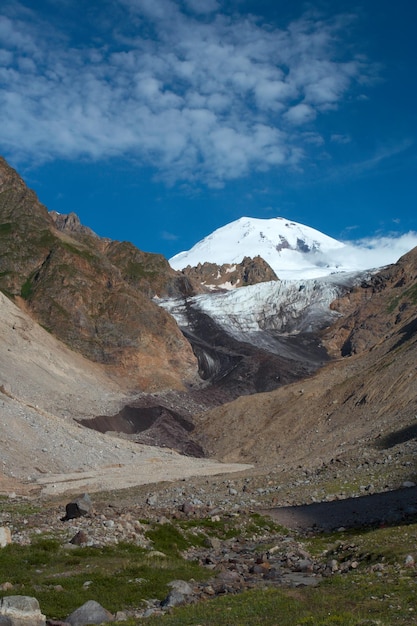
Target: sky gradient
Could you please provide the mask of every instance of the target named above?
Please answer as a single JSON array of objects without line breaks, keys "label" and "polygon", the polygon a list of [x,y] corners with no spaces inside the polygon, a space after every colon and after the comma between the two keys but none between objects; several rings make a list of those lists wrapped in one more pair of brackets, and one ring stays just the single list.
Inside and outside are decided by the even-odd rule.
[{"label": "sky gradient", "polygon": [[193,245],[215,229],[242,216],[266,218],[282,216],[317,229],[339,240],[403,249],[417,245],[417,74],[416,1],[368,0],[329,0],[278,2],[270,0],[88,0],[2,0],[0,12],[0,151],[51,211],[76,212],[83,223],[102,236],[131,241],[141,249],[170,256]]}]

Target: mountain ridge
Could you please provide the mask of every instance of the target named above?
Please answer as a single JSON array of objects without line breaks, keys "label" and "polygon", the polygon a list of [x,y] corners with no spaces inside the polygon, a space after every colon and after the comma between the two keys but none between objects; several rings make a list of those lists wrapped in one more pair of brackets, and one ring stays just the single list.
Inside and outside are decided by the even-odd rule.
[{"label": "mountain ridge", "polygon": [[185,383],[196,379],[196,362],[189,345],[170,316],[153,302],[149,296],[154,294],[177,295],[192,290],[189,281],[172,270],[163,256],[143,253],[127,242],[113,242],[101,239],[89,229],[82,226],[75,215],[65,217],[48,213],[33,191],[29,190],[18,174],[2,159],[0,165],[0,243],[2,250],[0,261],[0,289],[29,312],[31,316],[69,346],[93,361],[103,363],[117,375],[130,380],[132,386],[151,389],[175,386],[182,388]]}]

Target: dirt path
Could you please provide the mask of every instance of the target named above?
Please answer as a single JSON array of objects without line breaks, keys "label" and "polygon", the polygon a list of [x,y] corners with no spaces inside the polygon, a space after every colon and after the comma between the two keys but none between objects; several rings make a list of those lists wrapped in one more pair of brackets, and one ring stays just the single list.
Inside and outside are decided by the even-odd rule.
[{"label": "dirt path", "polygon": [[250,465],[230,464],[224,464],[213,461],[192,459],[187,465],[187,459],[175,453],[168,459],[163,459],[156,449],[155,455],[129,465],[113,465],[99,468],[91,471],[60,474],[51,474],[37,479],[36,485],[40,490],[40,495],[54,495],[70,493],[109,491],[141,485],[167,481],[169,482],[197,476],[210,476],[238,472],[250,469]]}]

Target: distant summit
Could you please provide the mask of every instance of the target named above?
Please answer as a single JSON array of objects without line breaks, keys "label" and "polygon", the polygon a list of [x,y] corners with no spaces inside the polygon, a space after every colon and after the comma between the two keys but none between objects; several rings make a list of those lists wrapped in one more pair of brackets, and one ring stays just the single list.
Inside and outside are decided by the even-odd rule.
[{"label": "distant summit", "polygon": [[348,246],[310,227],[280,217],[265,219],[243,217],[218,229],[193,246],[190,250],[179,253],[170,259],[170,266],[180,271],[188,266],[194,267],[206,263],[227,264],[240,263],[244,257],[261,257],[267,262],[280,279],[304,279],[325,276],[335,272],[356,271],[364,268],[351,264]]}]

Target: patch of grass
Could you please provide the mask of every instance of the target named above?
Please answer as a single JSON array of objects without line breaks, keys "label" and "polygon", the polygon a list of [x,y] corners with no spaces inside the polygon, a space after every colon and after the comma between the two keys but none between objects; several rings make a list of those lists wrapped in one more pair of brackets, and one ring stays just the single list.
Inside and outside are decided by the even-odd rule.
[{"label": "patch of grass", "polygon": [[[335,557],[339,563],[354,559],[359,562],[359,567],[323,579],[318,587],[257,589],[234,595],[227,594],[205,602],[178,608],[163,616],[146,619],[147,626],[163,625],[246,626],[258,625],[267,626],[351,626],[392,625],[409,626],[417,623],[417,607],[414,599],[417,589],[417,573],[415,569],[405,567],[405,557],[410,553],[416,558],[417,524],[320,534],[303,538],[304,547],[316,558],[324,563]],[[141,606],[143,599],[157,598],[161,601],[168,593],[167,583],[175,579],[203,581],[216,574],[182,557],[181,553],[208,536],[227,539],[231,533],[238,537],[257,537],[266,532],[288,534],[286,530],[260,515],[223,516],[220,520],[205,519],[179,520],[164,524],[148,523],[147,537],[153,541],[153,550],[147,550],[130,543],[101,547],[87,547],[67,549],[57,537],[39,536],[28,546],[12,544],[0,551],[1,582],[10,581],[14,586],[13,593],[38,597],[42,611],[50,618],[64,619],[68,614],[88,600],[95,599],[112,612]],[[0,499],[0,513],[3,519],[18,513],[30,515],[32,503]],[[129,619],[125,626],[139,626],[144,621]],[[2,596],[11,592],[0,592]]]},{"label": "patch of grass", "polygon": [[32,515],[41,511],[42,507],[30,501],[23,499],[22,500],[18,499],[15,500],[11,499],[7,496],[0,496],[0,521],[3,517],[3,515],[7,518],[12,518],[16,520],[28,516]]},{"label": "patch of grass", "polygon": [[416,283],[399,295],[395,297],[388,303],[387,310],[391,314],[399,305],[401,301],[408,300],[414,305],[417,304],[417,283]]},{"label": "patch of grass", "polygon": [[13,224],[11,222],[8,222],[0,224],[0,236],[6,236],[10,234],[12,232],[13,228]]},{"label": "patch of grass", "polygon": [[166,523],[148,531],[146,534],[149,539],[153,542],[155,549],[171,556],[179,556],[179,553],[189,548],[192,544],[179,529],[170,523]]},{"label": "patch of grass", "polygon": [[176,523],[184,529],[198,528],[207,531],[207,533],[222,539],[229,539],[237,535],[248,537],[250,535],[262,533],[265,531],[288,534],[288,530],[276,523],[270,518],[254,513],[244,519],[239,516],[233,517],[223,517],[218,520],[210,518],[183,520]]},{"label": "patch of grass", "polygon": [[[323,579],[319,586],[315,588],[252,590],[234,596],[226,595],[204,603],[178,608],[168,615],[150,618],[147,622],[148,626],[200,625],[209,626],[250,626],[254,625],[271,626],[333,626],[391,626],[395,624],[406,626],[417,624],[417,607],[415,601],[417,586],[417,574],[415,569],[404,567],[405,556],[410,553],[415,555],[415,547],[417,543],[417,524],[413,525],[323,534],[304,539],[305,546],[311,553],[322,557],[325,561],[335,553],[339,553],[339,562],[349,558],[362,559],[362,566],[345,574],[339,574]],[[378,562],[384,565],[374,571],[370,565]],[[339,549],[345,553],[341,559]]]},{"label": "patch of grass", "polygon": [[78,247],[74,245],[67,242],[61,241],[60,245],[72,254],[79,256],[92,264],[97,263],[97,256],[93,253],[87,248],[83,247]]},{"label": "patch of grass", "polygon": [[375,575],[353,573],[324,580],[318,588],[252,590],[234,596],[226,595],[204,603],[178,608],[169,615],[151,618],[147,622],[148,626],[183,626],[200,624],[206,626],[328,626],[391,626],[395,624],[406,626],[417,623],[415,612],[415,598],[416,582],[415,578],[407,577],[403,579],[393,578],[388,587],[385,579],[379,579]]},{"label": "patch of grass", "polygon": [[[154,534],[155,550],[161,551],[166,547],[165,556],[159,555],[129,543],[98,548],[90,547],[67,549],[56,539],[41,537],[28,546],[10,544],[0,551],[0,570],[2,574],[2,582],[11,582],[14,587],[13,594],[34,596],[39,600],[42,611],[50,618],[63,619],[76,608],[93,598],[114,613],[121,609],[141,606],[142,598],[157,598],[161,600],[168,594],[167,582],[178,578],[186,580],[195,579],[205,580],[211,573],[195,563],[181,558],[173,544],[169,545],[169,541],[180,543],[182,535],[173,528],[162,535],[157,528]],[[0,596],[9,595],[10,591],[0,592]]]},{"label": "patch of grass", "polygon": [[288,535],[288,530],[276,523],[271,519],[257,514],[253,514],[243,518],[239,516],[228,516],[217,519],[208,518],[180,520],[176,522],[176,526],[181,529],[184,537],[189,544],[196,547],[200,547],[207,546],[207,537],[216,538],[223,541],[235,538],[245,538],[256,539],[256,537],[263,536],[265,532],[283,535]]},{"label": "patch of grass", "polygon": [[[235,596],[223,596],[209,602],[176,609],[171,615],[147,619],[147,626],[161,625],[166,626],[188,626],[200,624],[206,626],[333,626],[358,626],[373,616],[373,607],[364,607],[354,604],[354,600],[346,595],[346,590],[342,590],[338,593],[325,594],[320,590],[302,589],[298,590],[271,589],[248,591]],[[388,625],[389,621],[377,622]],[[380,611],[375,611],[377,616]]]},{"label": "patch of grass", "polygon": [[21,288],[21,292],[20,294],[23,299],[28,300],[31,296],[33,292],[33,286],[31,278],[28,278],[23,284]]}]

